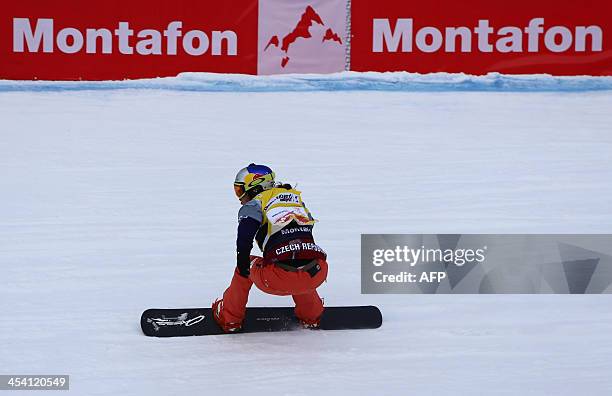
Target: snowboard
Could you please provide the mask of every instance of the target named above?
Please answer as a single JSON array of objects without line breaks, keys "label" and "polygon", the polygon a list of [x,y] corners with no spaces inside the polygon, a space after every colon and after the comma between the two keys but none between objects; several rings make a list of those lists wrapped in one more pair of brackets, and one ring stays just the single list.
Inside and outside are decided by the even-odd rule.
[{"label": "snowboard", "polygon": [[[182,309],[147,309],[141,316],[141,327],[144,334],[148,336],[161,337],[168,337],[214,335],[225,334],[214,320],[211,308],[186,308]],[[345,306],[343,307],[326,307],[322,316],[319,330],[375,329],[382,325],[382,314],[376,306]],[[246,310],[246,316],[240,333],[273,332],[297,330],[303,328],[294,314],[293,307],[253,307]]]}]

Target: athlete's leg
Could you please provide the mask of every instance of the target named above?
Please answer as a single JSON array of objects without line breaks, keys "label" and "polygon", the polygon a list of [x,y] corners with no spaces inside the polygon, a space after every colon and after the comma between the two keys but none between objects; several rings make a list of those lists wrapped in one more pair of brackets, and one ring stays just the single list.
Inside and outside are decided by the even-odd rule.
[{"label": "athlete's leg", "polygon": [[239,329],[246,313],[246,306],[250,289],[253,283],[250,279],[242,276],[236,269],[233,275],[230,285],[223,294],[223,299],[213,304],[213,311],[215,319],[220,326],[226,331],[230,331]]},{"label": "athlete's leg", "polygon": [[321,316],[324,310],[323,303],[316,290],[309,292],[310,293],[295,295],[292,296],[295,303],[295,316],[307,325],[318,325]]}]

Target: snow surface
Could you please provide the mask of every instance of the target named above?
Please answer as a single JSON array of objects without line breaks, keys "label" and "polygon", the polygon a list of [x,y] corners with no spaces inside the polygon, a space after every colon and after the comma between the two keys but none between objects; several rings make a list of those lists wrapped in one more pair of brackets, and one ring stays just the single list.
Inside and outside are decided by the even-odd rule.
[{"label": "snow surface", "polygon": [[[70,83],[0,83],[0,322],[0,374],[71,374],[71,395],[164,395],[459,394],[610,394],[612,390],[612,315],[610,295],[360,295],[360,233],[612,233],[612,162],[612,93],[588,84],[611,84],[606,80],[568,81],[555,92],[466,92],[464,81],[487,81],[456,76],[457,81],[431,89],[408,84],[398,92],[325,89],[325,82],[308,92],[205,92],[204,86],[232,86],[232,78],[186,75],[162,82]],[[288,333],[158,339],[141,336],[138,319],[147,307],[208,306],[227,286],[233,269],[237,203],[230,185],[237,169],[252,161],[272,165],[281,181],[296,182],[317,218],[316,239],[329,252],[330,276],[321,291],[328,305],[377,304],[385,314],[383,328],[376,330],[328,332],[297,331]],[[250,305],[290,305],[289,298],[269,296],[253,289]],[[552,90],[554,77],[523,77],[540,91]],[[526,91],[529,83],[517,90],[500,83],[474,91]],[[266,80],[244,77],[264,88]]]}]

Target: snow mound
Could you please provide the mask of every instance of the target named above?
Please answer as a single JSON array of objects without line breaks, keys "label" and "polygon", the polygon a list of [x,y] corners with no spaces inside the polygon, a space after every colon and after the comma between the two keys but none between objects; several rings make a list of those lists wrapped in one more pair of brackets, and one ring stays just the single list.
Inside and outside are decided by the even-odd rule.
[{"label": "snow mound", "polygon": [[268,92],[291,91],[407,91],[411,92],[472,91],[543,92],[555,91],[574,92],[612,90],[612,77],[577,76],[565,77],[546,75],[504,75],[497,73],[491,73],[483,76],[443,73],[423,74],[403,72],[382,73],[374,72],[344,72],[327,75],[303,74],[268,76],[259,76],[232,74],[198,73],[183,73],[175,77],[135,80],[113,81],[72,81],[68,82],[50,81],[18,81],[0,80],[0,92],[17,91],[73,91],[96,90],[141,89],[188,91],[205,92]]}]

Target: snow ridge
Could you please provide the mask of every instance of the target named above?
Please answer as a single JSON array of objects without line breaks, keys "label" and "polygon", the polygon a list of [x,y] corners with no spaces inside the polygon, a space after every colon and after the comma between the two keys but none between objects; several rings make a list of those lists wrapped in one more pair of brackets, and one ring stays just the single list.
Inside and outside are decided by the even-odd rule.
[{"label": "snow ridge", "polygon": [[444,73],[423,74],[403,72],[382,73],[374,72],[342,72],[328,75],[306,74],[294,74],[270,76],[259,76],[232,74],[198,73],[182,73],[175,77],[135,80],[113,81],[20,81],[0,80],[0,92],[23,91],[82,91],[139,89],[208,92],[258,92],[307,91],[382,91],[435,92],[499,91],[512,92],[576,92],[612,90],[612,77],[577,76],[565,77],[546,75],[505,75],[497,73],[490,73],[484,76]]}]

